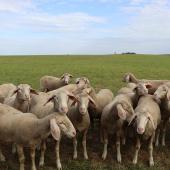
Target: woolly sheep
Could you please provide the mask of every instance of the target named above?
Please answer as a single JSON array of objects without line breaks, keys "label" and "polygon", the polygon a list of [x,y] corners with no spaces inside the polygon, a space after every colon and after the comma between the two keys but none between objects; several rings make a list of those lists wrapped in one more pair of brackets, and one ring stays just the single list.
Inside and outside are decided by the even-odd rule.
[{"label": "woolly sheep", "polygon": [[157,128],[160,123],[161,119],[160,109],[158,104],[157,103],[151,95],[145,95],[140,98],[137,106],[135,109],[135,114],[133,115],[129,124],[134,120],[135,124],[134,124],[136,136],[136,147],[134,156],[133,160],[133,164],[137,164],[138,157],[138,153],[141,145],[141,138],[144,140],[149,140],[149,146],[148,144],[149,154],[149,165],[152,166],[154,165],[153,154],[153,143],[155,136],[155,132]]},{"label": "woolly sheep", "polygon": [[[90,104],[94,106],[95,108],[95,103],[93,99],[86,93],[82,92],[76,96],[77,100],[77,105],[72,107],[67,114],[69,118],[73,124],[77,131],[80,131],[78,132],[83,133],[83,137],[82,141],[83,149],[84,159],[86,159],[87,161],[88,158],[86,146],[86,137],[90,124],[90,119],[88,111],[88,107]],[[73,145],[74,149],[73,158],[76,159],[77,159],[77,140],[75,136],[73,139]],[[74,105],[76,102],[73,103],[73,104]]]},{"label": "woolly sheep", "polygon": [[[35,159],[35,151],[36,145],[40,143],[41,141],[45,139],[49,136],[50,132],[55,140],[59,140],[60,138],[60,130],[70,138],[75,136],[76,132],[72,124],[66,115],[61,114],[56,112],[42,119],[38,119],[34,114],[30,113],[25,114],[9,106],[4,104],[0,104],[0,140],[4,142],[13,142],[17,144],[17,149],[19,158],[20,166],[20,170],[24,170],[24,164],[25,158],[23,150],[24,145],[25,146],[30,147],[30,153],[32,164],[32,170],[36,170]],[[3,160],[4,162],[5,158],[0,150],[2,162]]]},{"label": "woolly sheep", "polygon": [[149,89],[149,94],[153,94],[159,86],[165,83],[170,82],[170,80],[150,80],[142,79],[138,79],[133,75],[135,74],[130,73],[126,73],[123,78],[124,83],[125,82],[140,83],[140,82],[143,83],[150,83],[152,86],[153,87]]},{"label": "woolly sheep", "polygon": [[64,73],[66,74],[63,74],[60,78],[51,76],[45,76],[41,77],[40,82],[40,86],[41,90],[45,92],[57,89],[63,86],[68,85],[68,84],[70,80],[70,78],[74,77],[70,74],[68,73]]}]

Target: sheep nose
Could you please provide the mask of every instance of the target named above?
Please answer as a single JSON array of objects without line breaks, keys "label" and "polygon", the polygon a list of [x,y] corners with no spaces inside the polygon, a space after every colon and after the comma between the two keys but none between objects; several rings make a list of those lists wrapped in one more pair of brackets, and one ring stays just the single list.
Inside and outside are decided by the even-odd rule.
[{"label": "sheep nose", "polygon": [[144,128],[137,128],[138,133],[141,134],[144,132]]},{"label": "sheep nose", "polygon": [[85,113],[86,109],[81,107],[80,106],[80,111],[81,113]]},{"label": "sheep nose", "polygon": [[61,109],[63,113],[67,113],[68,112],[68,108],[66,107],[62,107]]}]

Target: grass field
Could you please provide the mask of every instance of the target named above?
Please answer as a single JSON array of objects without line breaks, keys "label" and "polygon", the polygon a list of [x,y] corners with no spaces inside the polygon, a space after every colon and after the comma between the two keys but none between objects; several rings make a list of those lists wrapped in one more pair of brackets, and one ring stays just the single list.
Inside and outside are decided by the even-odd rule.
[{"label": "grass field", "polygon": [[[46,74],[58,76],[65,72],[68,72],[74,75],[74,77],[86,76],[90,79],[91,83],[96,89],[105,88],[110,88],[115,92],[123,85],[122,81],[122,77],[125,72],[133,72],[138,78],[157,79],[170,79],[170,55],[121,55],[105,56],[29,56],[12,56],[0,57],[0,83],[11,82],[15,84],[22,83],[29,83],[35,88],[39,89],[39,78]],[[90,129],[88,140],[89,161],[85,161],[84,162],[80,146],[78,151],[79,158],[76,162],[72,160],[72,145],[71,141],[65,140],[61,147],[61,158],[64,170],[145,170],[149,169],[154,170],[170,170],[170,134],[167,138],[167,146],[154,149],[155,166],[152,168],[148,168],[148,161],[147,148],[144,147],[139,154],[139,162],[137,166],[133,166],[131,163],[134,149],[130,144],[126,147],[122,147],[123,162],[121,165],[115,162],[115,150],[110,144],[108,159],[102,162],[101,157],[102,145],[98,141],[98,132],[96,128],[93,132]],[[18,163],[16,155],[11,155],[10,150],[4,147],[5,154],[7,158],[7,163],[0,163],[0,170],[18,170]],[[53,143],[49,143],[50,147],[46,156],[46,165],[43,170],[55,170],[55,155],[53,151]],[[30,169],[29,165],[29,161],[26,161],[27,169]]]}]

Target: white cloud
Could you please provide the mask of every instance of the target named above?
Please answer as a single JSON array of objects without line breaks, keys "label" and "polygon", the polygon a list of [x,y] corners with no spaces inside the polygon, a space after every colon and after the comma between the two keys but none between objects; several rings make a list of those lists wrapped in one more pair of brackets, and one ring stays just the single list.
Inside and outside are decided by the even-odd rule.
[{"label": "white cloud", "polygon": [[25,9],[34,8],[34,3],[33,5],[32,0],[0,0],[0,11],[11,12],[17,13],[23,11]]}]

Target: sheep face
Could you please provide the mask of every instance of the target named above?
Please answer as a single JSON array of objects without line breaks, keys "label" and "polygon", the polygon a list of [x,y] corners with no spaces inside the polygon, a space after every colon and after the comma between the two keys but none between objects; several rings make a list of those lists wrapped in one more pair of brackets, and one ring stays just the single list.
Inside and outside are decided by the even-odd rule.
[{"label": "sheep face", "polygon": [[64,80],[65,84],[69,84],[70,79],[74,76],[70,75],[72,74],[66,73],[62,75],[61,78],[62,79]]},{"label": "sheep face", "polygon": [[136,91],[139,96],[142,96],[148,94],[148,89],[152,87],[152,85],[148,83],[138,83],[135,89],[133,90],[137,90]]},{"label": "sheep face", "polygon": [[130,73],[126,73],[124,76],[122,81],[128,83],[131,81],[130,77]]},{"label": "sheep face", "polygon": [[91,104],[95,107],[96,106],[95,102],[89,95],[85,93],[81,93],[81,94],[77,96],[77,100],[80,114],[84,115],[88,112],[87,111],[89,104]]},{"label": "sheep face", "polygon": [[26,101],[30,102],[31,97],[31,93],[38,94],[34,89],[32,89],[30,85],[26,84],[21,84],[19,85],[18,86],[16,90],[15,90],[13,94],[17,93],[17,96],[19,100]]},{"label": "sheep face", "polygon": [[67,116],[60,113],[58,113],[55,118],[57,124],[63,134],[70,138],[71,138],[75,137],[76,133],[76,131],[73,125]]},{"label": "sheep face", "polygon": [[166,85],[162,85],[160,86],[159,86],[157,90],[156,90],[154,94],[154,99],[155,97],[156,101],[160,102],[160,100],[165,98],[166,96],[168,100],[169,98],[170,100],[170,90]]},{"label": "sheep face", "polygon": [[58,111],[64,114],[66,114],[68,111],[68,105],[69,99],[74,100],[76,100],[75,96],[71,93],[67,91],[59,91],[58,93],[54,95],[50,98],[48,100],[44,105],[46,105],[48,102],[53,101],[54,103],[54,111]]},{"label": "sheep face", "polygon": [[150,122],[154,130],[155,130],[155,125],[152,117],[148,112],[145,112],[141,113],[135,113],[136,124],[136,128],[138,129],[136,129],[138,134],[142,135],[145,131],[147,123]]},{"label": "sheep face", "polygon": [[85,87],[85,86],[90,84],[90,80],[89,82],[88,78],[84,77],[80,77],[82,78],[78,78],[77,77],[76,82],[78,88]]}]

